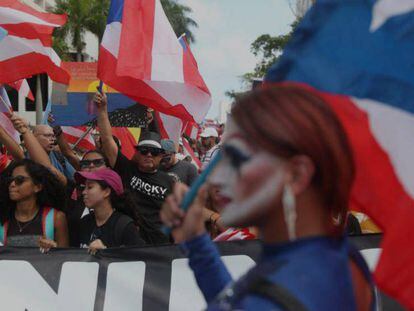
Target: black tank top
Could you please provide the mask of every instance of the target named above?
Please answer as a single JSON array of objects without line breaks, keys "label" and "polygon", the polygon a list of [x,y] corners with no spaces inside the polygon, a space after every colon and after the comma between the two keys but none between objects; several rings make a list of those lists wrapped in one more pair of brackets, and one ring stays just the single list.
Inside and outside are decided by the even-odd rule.
[{"label": "black tank top", "polygon": [[16,220],[14,212],[12,212],[8,223],[7,238],[7,246],[32,247],[38,247],[38,243],[39,239],[43,234],[42,221],[42,209],[39,210],[33,219],[27,222],[19,222]]}]

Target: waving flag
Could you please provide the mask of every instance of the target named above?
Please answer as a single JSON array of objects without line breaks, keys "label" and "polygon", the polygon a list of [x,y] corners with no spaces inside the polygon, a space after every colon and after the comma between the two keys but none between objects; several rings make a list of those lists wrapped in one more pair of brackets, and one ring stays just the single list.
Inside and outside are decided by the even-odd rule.
[{"label": "waving flag", "polygon": [[31,91],[28,83],[26,79],[23,79],[18,81],[7,84],[12,87],[18,91],[19,95],[29,99],[32,101],[34,101],[34,97],[32,92]]},{"label": "waving flag", "polygon": [[9,98],[5,89],[4,86],[0,86],[0,124],[16,142],[20,143],[20,137],[19,133],[15,130],[13,125],[8,117],[13,111]]},{"label": "waving flag", "polygon": [[101,44],[98,71],[98,77],[108,85],[142,104],[162,113],[175,116],[181,119],[201,123],[211,106],[211,95],[200,74],[195,61],[188,46],[182,38],[179,42],[163,10],[159,0],[112,0],[110,8],[106,30]]},{"label": "waving flag", "polygon": [[[370,216],[384,231],[381,256],[375,272],[376,281],[383,290],[398,299],[410,309],[414,309],[414,249],[411,244],[414,239],[414,140],[414,2],[402,0],[381,0],[377,1],[353,0],[318,0],[302,21],[281,58],[264,79],[268,82],[294,81],[306,84],[328,93],[321,93],[343,124],[353,149],[357,172],[351,199],[351,203]],[[341,93],[347,96],[332,95]]]},{"label": "waving flag", "polygon": [[7,35],[8,33],[4,28],[0,27],[0,41],[4,39]]},{"label": "waving flag", "polygon": [[200,160],[195,154],[189,143],[187,139],[183,137],[182,139],[184,155],[186,156],[190,156],[191,158],[191,163],[193,163],[196,167],[198,171],[200,171],[202,167],[202,164]]},{"label": "waving flag", "polygon": [[94,150],[95,148],[95,143],[91,133],[88,133],[85,137],[84,135],[87,130],[88,130],[86,126],[79,126],[75,127],[69,126],[62,126],[62,129],[64,137],[68,143],[73,145],[77,143],[79,139],[81,139],[77,146],[86,150]]},{"label": "waving flag", "polygon": [[54,28],[62,26],[66,21],[66,16],[39,12],[20,2],[15,0],[2,0],[0,3],[0,26],[9,33],[0,42],[0,83],[8,83],[16,81],[29,76],[41,73],[47,73],[51,79],[57,82],[68,84],[70,78],[66,71],[61,67],[61,60],[52,48],[52,33]]}]

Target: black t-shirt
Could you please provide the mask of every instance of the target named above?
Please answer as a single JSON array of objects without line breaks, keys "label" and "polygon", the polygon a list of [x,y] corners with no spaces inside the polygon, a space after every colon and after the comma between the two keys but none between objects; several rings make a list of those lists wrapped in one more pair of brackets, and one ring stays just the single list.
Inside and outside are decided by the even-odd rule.
[{"label": "black t-shirt", "polygon": [[158,228],[161,227],[161,222],[159,214],[162,204],[167,196],[171,193],[174,181],[167,173],[158,170],[154,173],[144,173],[139,170],[137,164],[127,158],[119,151],[114,169],[121,177],[125,188],[130,189],[136,196],[140,214],[147,219],[147,221],[154,225]]},{"label": "black t-shirt", "polygon": [[174,181],[179,182],[185,183],[186,185],[191,186],[194,181],[197,177],[198,175],[196,167],[194,165],[187,161],[182,161],[180,160],[174,165],[168,169],[164,169],[165,172],[172,177],[173,177]]},{"label": "black t-shirt", "polygon": [[80,247],[87,247],[92,242],[97,239],[101,240],[105,246],[109,247],[130,246],[138,246],[145,245],[145,243],[141,237],[139,231],[130,217],[116,211],[115,210],[106,223],[98,227],[96,224],[94,214],[92,213],[83,217],[80,222]]}]

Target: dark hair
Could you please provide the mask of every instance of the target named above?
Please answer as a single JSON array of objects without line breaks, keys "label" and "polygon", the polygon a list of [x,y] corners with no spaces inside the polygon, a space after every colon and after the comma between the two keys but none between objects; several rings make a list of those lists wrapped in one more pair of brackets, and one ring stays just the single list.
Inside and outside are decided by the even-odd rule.
[{"label": "dark hair", "polygon": [[110,199],[111,205],[115,210],[128,216],[133,219],[134,223],[139,229],[141,236],[147,244],[158,244],[168,242],[166,236],[152,224],[139,212],[139,208],[135,197],[133,193],[127,190],[121,195],[117,195],[115,191],[104,181],[96,181],[103,189],[110,188],[111,190]]},{"label": "dark hair", "polygon": [[351,149],[345,131],[337,117],[330,107],[316,92],[291,84],[284,84],[261,89],[251,92],[239,100],[237,104],[232,107],[232,114],[233,118],[249,142],[254,142],[255,146],[263,149],[279,157],[287,159],[296,155],[305,155],[312,159],[315,166],[315,172],[312,182],[322,198],[324,206],[329,210],[333,217],[339,216],[340,226],[332,224],[332,232],[336,235],[341,234],[346,221],[346,217],[351,189],[355,173],[354,163]]},{"label": "dark hair", "polygon": [[16,208],[16,202],[12,201],[9,196],[9,179],[12,175],[13,171],[18,167],[24,166],[24,167],[35,185],[42,185],[42,190],[37,193],[36,203],[40,209],[46,206],[65,211],[66,207],[66,194],[64,186],[54,174],[45,167],[29,159],[23,159],[23,160],[12,162],[6,170],[3,177],[0,182],[0,204],[1,208],[0,213],[0,220],[2,224],[9,220],[11,213]]},{"label": "dark hair", "polygon": [[110,167],[108,159],[106,157],[102,151],[95,149],[94,150],[90,150],[84,153],[83,157],[81,158],[83,159],[88,155],[94,153],[99,154],[104,160],[107,167]]}]

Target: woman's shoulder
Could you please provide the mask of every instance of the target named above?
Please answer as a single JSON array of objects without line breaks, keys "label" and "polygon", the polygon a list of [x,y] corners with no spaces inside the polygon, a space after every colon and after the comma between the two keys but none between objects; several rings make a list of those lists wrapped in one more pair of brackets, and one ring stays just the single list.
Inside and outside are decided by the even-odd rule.
[{"label": "woman's shoulder", "polygon": [[134,220],[129,216],[125,214],[115,210],[111,217],[111,221],[115,227],[124,227],[128,225],[130,223],[134,223]]}]

